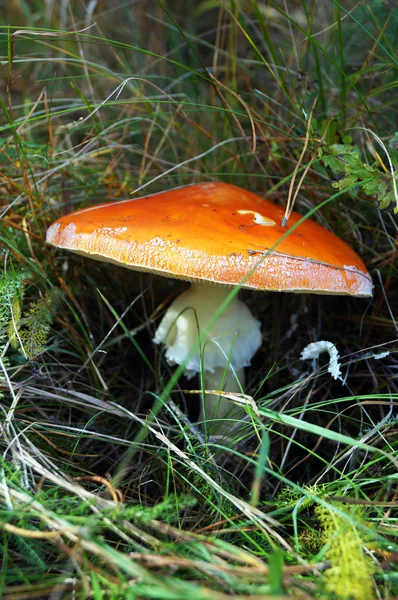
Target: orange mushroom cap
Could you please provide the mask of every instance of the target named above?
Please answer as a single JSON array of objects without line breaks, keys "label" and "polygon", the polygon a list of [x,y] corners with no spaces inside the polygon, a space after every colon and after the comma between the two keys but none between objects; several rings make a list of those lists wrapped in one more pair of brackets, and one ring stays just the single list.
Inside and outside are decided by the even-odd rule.
[{"label": "orange mushroom cap", "polygon": [[342,294],[365,296],[372,296],[372,281],[362,260],[349,246],[328,230],[308,219],[301,224],[273,249],[273,247],[287,230],[302,217],[293,211],[286,228],[282,227],[283,208],[237,186],[221,183],[203,183],[182,187],[140,198],[95,206],[69,214],[59,219],[47,231],[47,242],[61,248],[133,269],[148,271],[164,276],[196,282],[200,281],[231,285],[240,284],[245,277],[243,287],[261,290]]}]

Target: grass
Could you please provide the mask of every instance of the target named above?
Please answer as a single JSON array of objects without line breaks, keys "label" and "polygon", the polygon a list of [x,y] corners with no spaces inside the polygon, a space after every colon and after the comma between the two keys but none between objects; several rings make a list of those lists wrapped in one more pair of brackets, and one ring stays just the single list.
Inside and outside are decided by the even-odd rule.
[{"label": "grass", "polygon": [[[397,363],[396,194],[395,170],[398,163],[396,109],[398,12],[393,3],[377,0],[368,3],[239,1],[89,3],[17,0],[0,14],[1,71],[6,85],[0,96],[0,230],[2,254],[0,282],[0,386],[1,420],[0,491],[1,597],[5,600],[57,598],[129,599],[322,598],[356,600],[397,597]],[[151,340],[165,305],[185,286],[181,283],[117,268],[51,249],[44,244],[46,228],[61,215],[81,207],[155,192],[184,184],[217,180],[238,184],[319,221],[348,242],[363,258],[376,284],[372,300],[322,296],[241,292],[264,329],[264,345],[252,361],[244,398],[232,394],[231,402],[245,402],[248,418],[228,444],[213,439],[195,425],[200,399],[199,383],[173,372]],[[300,361],[303,348],[316,340],[331,340],[339,350],[343,381],[331,379],[324,355],[316,362]]]}]

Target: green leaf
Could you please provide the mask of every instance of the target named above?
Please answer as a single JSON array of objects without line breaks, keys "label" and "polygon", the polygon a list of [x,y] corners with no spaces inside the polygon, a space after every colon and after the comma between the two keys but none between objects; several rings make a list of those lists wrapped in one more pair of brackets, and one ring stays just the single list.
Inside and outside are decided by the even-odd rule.
[{"label": "green leaf", "polygon": [[322,161],[325,166],[330,168],[334,174],[337,174],[344,173],[346,168],[345,164],[340,157],[330,156],[325,155],[324,157],[323,155]]},{"label": "green leaf", "polygon": [[335,144],[337,137],[337,133],[338,125],[336,120],[334,119],[330,121],[330,119],[326,119],[322,121],[321,127],[321,131],[323,134],[326,130],[325,141],[327,145]]},{"label": "green leaf", "polygon": [[396,203],[396,199],[392,183],[392,179],[390,174],[386,174],[382,176],[378,186],[377,195],[378,193],[378,200],[380,204],[380,209],[385,209],[389,208],[392,203]]},{"label": "green leaf", "polygon": [[282,551],[278,549],[269,556],[268,566],[269,568],[269,579],[270,593],[273,595],[284,595],[283,586],[282,584],[283,580],[283,573],[284,559]]},{"label": "green leaf", "polygon": [[379,192],[379,179],[377,178],[373,178],[372,180],[367,182],[363,184],[362,188],[364,193],[370,196],[373,195],[377,195]]}]

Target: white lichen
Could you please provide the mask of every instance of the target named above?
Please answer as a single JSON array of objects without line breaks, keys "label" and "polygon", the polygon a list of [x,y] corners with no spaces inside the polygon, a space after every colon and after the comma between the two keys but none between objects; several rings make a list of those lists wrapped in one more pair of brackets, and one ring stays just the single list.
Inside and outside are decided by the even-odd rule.
[{"label": "white lichen", "polygon": [[341,379],[341,367],[339,361],[339,354],[337,348],[332,342],[326,341],[319,341],[308,344],[303,350],[300,356],[300,360],[316,360],[322,352],[328,352],[329,356],[329,360],[328,371],[334,379]]}]

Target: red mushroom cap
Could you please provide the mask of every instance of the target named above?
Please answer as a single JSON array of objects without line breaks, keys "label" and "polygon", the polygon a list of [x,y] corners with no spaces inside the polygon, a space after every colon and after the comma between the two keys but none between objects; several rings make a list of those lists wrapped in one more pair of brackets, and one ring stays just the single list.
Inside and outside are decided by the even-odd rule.
[{"label": "red mushroom cap", "polygon": [[47,233],[47,242],[61,248],[133,269],[149,271],[160,275],[192,281],[201,281],[232,285],[239,284],[247,275],[243,287],[261,290],[342,294],[365,296],[372,296],[372,281],[362,260],[349,246],[328,230],[308,219],[271,250],[285,232],[302,217],[293,211],[286,228],[282,227],[283,208],[239,187],[221,183],[203,183],[183,187],[140,198],[95,206],[66,215],[51,225]]}]

